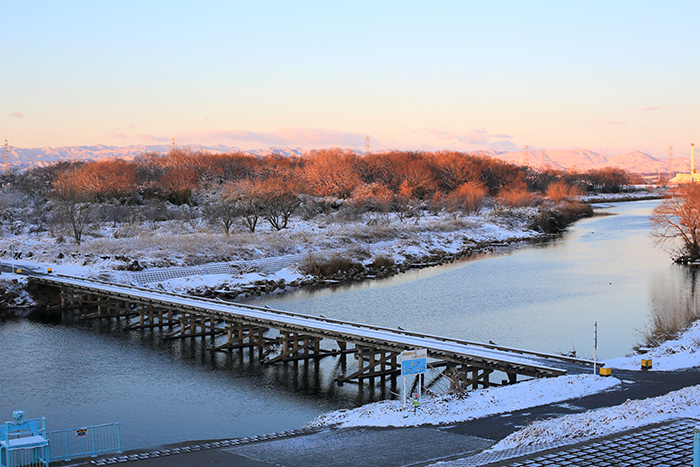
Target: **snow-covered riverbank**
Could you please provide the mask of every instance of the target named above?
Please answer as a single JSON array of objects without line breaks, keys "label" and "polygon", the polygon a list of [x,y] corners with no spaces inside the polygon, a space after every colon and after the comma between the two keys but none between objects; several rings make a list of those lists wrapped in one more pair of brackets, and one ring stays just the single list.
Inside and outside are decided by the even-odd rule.
[{"label": "snow-covered riverbank", "polygon": [[[79,246],[45,232],[25,232],[0,238],[0,259],[7,266],[11,247],[19,253],[16,263],[41,268],[53,267],[54,272],[151,287],[178,292],[197,294],[206,289],[215,290],[243,288],[262,280],[293,282],[304,280],[303,262],[322,262],[335,256],[370,266],[378,257],[393,265],[414,265],[424,263],[427,258],[437,258],[487,249],[494,245],[543,238],[547,235],[530,228],[539,212],[536,208],[514,208],[507,210],[483,210],[478,214],[456,217],[450,214],[425,212],[413,219],[400,219],[393,214],[365,214],[350,222],[330,216],[317,216],[311,222],[296,218],[289,228],[278,232],[261,228],[255,235],[242,233],[228,237],[197,226],[193,227],[178,221],[161,222],[154,230],[141,225],[104,226]],[[177,277],[155,280],[145,284],[137,280],[135,273],[165,271],[172,268],[192,268],[185,278]],[[236,265],[230,274],[202,274],[197,268],[211,263]],[[262,272],[260,265],[267,261],[275,264]]]},{"label": "snow-covered riverbank", "polygon": [[[338,411],[323,415],[312,422],[309,426],[413,426],[429,424],[448,424],[574,399],[599,392],[613,390],[620,381],[615,378],[590,375],[578,375],[528,381],[514,385],[473,391],[462,397],[446,395],[422,400],[420,408],[415,410],[402,405],[400,401],[384,401],[349,410]],[[535,422],[507,437],[492,448],[496,450],[536,444],[545,444],[565,439],[576,440],[599,436],[682,417],[700,417],[700,386],[693,386],[661,396],[643,400],[629,400],[622,405]],[[676,338],[645,354],[643,358],[651,358],[655,367],[665,370],[681,370],[697,367],[700,363],[698,347],[700,343],[700,321],[696,323]],[[640,356],[631,356],[610,360],[606,366],[640,371]]]}]

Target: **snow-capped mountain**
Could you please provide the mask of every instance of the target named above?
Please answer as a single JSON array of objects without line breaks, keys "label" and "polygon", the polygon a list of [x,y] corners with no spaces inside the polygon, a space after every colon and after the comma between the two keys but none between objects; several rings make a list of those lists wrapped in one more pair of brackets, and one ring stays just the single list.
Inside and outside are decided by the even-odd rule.
[{"label": "snow-capped mountain", "polygon": [[[569,169],[582,171],[612,167],[618,167],[627,171],[635,173],[646,174],[662,172],[669,172],[669,157],[657,158],[637,150],[626,154],[610,156],[589,150],[581,149],[568,149],[566,150],[542,150],[506,152],[501,153],[493,151],[488,152],[490,156],[520,165],[528,164],[533,167],[541,167],[546,166],[561,170]],[[690,160],[683,158],[674,158],[672,170],[676,172],[688,172],[690,168]]]},{"label": "snow-capped mountain", "polygon": [[[527,164],[533,167],[550,167],[561,170],[574,169],[582,171],[610,167],[618,167],[631,172],[640,173],[669,172],[669,161],[667,157],[657,158],[637,150],[627,154],[611,156],[585,149],[565,149],[563,150],[541,150],[505,152],[490,150],[481,153],[520,165]],[[143,145],[134,145],[123,147],[99,145],[95,146],[83,146],[28,148],[9,147],[8,160],[10,167],[18,170],[49,165],[63,160],[80,161],[96,160],[107,158],[117,158],[132,160],[139,155],[148,152],[166,153],[173,148],[170,144],[149,146]],[[258,156],[274,154],[286,156],[300,156],[304,154],[303,149],[275,146],[250,150],[242,150],[236,147],[221,145],[206,146],[200,145],[187,145],[188,149],[206,151],[214,153],[241,152]],[[673,172],[688,172],[690,168],[690,160],[681,158],[674,158]],[[363,154],[363,149],[353,148],[354,153]]]},{"label": "snow-capped mountain", "polygon": [[[128,160],[132,160],[139,155],[149,152],[164,153],[172,150],[172,145],[165,144],[152,146],[140,145],[134,145],[123,147],[99,145],[95,146],[83,146],[28,148],[9,147],[8,156],[8,161],[11,168],[22,170],[29,168],[46,166],[63,160],[78,161],[98,160],[106,158],[116,158]],[[187,148],[195,151],[200,150],[214,153],[241,152],[254,155],[260,155],[279,154],[287,156],[298,155],[303,155],[303,150],[299,148],[270,147],[266,149],[249,150],[244,151],[232,146],[216,145],[212,146],[194,145],[188,145]],[[0,163],[4,162],[4,151],[0,155]]]}]

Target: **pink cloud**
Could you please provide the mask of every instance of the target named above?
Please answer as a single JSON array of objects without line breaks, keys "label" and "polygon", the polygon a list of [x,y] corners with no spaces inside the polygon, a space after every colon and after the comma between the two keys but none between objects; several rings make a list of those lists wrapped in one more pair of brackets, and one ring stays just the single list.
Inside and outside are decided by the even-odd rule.
[{"label": "pink cloud", "polygon": [[518,147],[509,140],[513,137],[508,134],[502,133],[490,133],[486,128],[477,128],[461,134],[433,129],[427,130],[428,134],[442,141],[456,141],[464,144],[499,150],[511,150]]},{"label": "pink cloud", "polygon": [[140,139],[144,141],[161,142],[171,142],[172,138],[156,136],[140,133],[136,136]]},{"label": "pink cloud", "polygon": [[12,112],[14,113],[10,113],[9,116],[17,118],[22,118],[23,116],[24,115],[20,112]]},{"label": "pink cloud", "polygon": [[488,136],[484,134],[482,130],[472,130],[460,135],[453,132],[444,132],[446,131],[432,129],[427,132],[437,139],[446,141],[455,140],[466,144],[483,145],[487,145],[488,141]]},{"label": "pink cloud", "polygon": [[254,142],[270,145],[293,145],[306,147],[321,146],[363,146],[366,135],[342,132],[334,130],[313,128],[281,128],[266,132],[260,132],[244,130],[217,130],[193,132],[179,135],[177,139],[185,141],[208,142],[231,141]]},{"label": "pink cloud", "polygon": [[113,132],[109,134],[106,136],[113,138],[119,138],[124,139],[128,137],[126,135],[122,133]]},{"label": "pink cloud", "polygon": [[658,107],[649,107],[643,108],[640,110],[647,111],[652,111],[660,109],[660,107],[656,106]]},{"label": "pink cloud", "polygon": [[513,137],[504,133],[491,133],[485,128],[477,128],[460,134],[440,130],[432,129],[427,130],[428,134],[442,141],[448,141],[457,142],[471,146],[475,146],[480,149],[510,150],[518,149],[517,147],[510,139]]}]

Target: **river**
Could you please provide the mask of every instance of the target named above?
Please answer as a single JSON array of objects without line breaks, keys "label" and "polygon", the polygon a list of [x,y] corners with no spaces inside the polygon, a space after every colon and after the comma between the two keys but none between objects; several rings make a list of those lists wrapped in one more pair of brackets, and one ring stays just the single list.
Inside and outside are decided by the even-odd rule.
[{"label": "river", "polygon": [[[672,264],[667,253],[655,247],[649,235],[648,215],[658,200],[614,204],[597,212],[609,214],[581,220],[559,239],[536,245],[524,245],[440,267],[413,271],[388,279],[329,290],[303,291],[257,300],[274,308],[455,337],[552,352],[576,350],[579,355],[589,357],[593,355],[593,322],[598,321],[600,358],[627,355],[649,321],[650,306],[682,290],[688,279],[685,269]],[[263,367],[236,353],[211,355],[198,340],[161,342],[151,331],[121,331],[115,323],[61,324],[15,319],[0,321],[0,349],[2,396],[0,403],[0,421],[9,420],[13,410],[24,409],[30,417],[46,416],[49,430],[119,421],[125,450],[194,439],[230,438],[297,428],[324,412],[352,406],[387,395],[380,392],[358,391],[356,384],[339,388],[332,383],[334,359],[327,359],[320,365],[283,365]]]}]

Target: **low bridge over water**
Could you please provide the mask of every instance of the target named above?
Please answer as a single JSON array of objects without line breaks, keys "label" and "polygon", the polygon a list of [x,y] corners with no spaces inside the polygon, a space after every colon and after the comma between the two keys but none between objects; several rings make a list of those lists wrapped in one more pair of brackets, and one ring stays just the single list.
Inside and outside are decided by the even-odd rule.
[{"label": "low bridge over water", "polygon": [[[336,375],[337,383],[381,379],[382,383],[388,378],[400,375],[399,355],[403,350],[426,349],[433,368],[443,368],[441,375],[448,377],[454,389],[464,389],[516,383],[518,379],[557,376],[572,372],[588,371],[592,361],[425,334],[277,310],[263,307],[232,303],[66,276],[29,273],[29,282],[59,290],[62,310],[76,310],[83,319],[123,319],[125,329],[159,328],[164,339],[211,338],[211,351],[229,351],[251,349],[251,358],[256,349],[260,363],[269,364],[355,354],[357,365]],[[495,371],[504,376],[500,381],[494,381]]]}]

